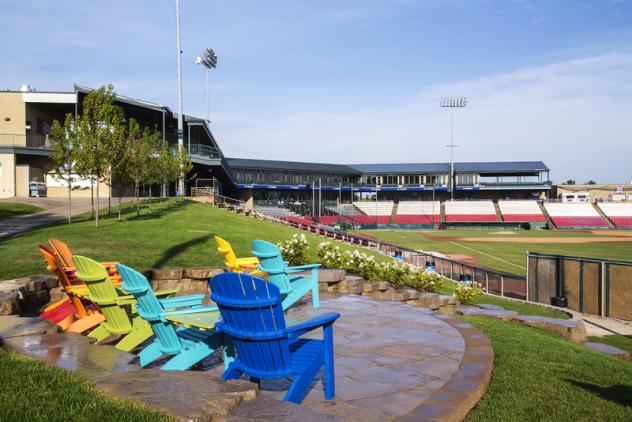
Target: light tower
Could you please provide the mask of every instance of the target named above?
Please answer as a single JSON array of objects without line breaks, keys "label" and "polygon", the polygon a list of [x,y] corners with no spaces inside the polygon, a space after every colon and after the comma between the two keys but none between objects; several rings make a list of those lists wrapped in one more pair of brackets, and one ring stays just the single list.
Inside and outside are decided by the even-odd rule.
[{"label": "light tower", "polygon": [[440,97],[440,107],[446,108],[450,108],[451,119],[450,142],[446,147],[450,148],[450,168],[449,185],[451,196],[451,200],[455,199],[454,198],[454,166],[453,153],[453,149],[460,146],[454,144],[454,108],[462,108],[466,107],[467,103],[467,97]]},{"label": "light tower", "polygon": [[196,56],[196,64],[205,66],[205,90],[206,94],[205,107],[205,116],[207,121],[210,121],[209,108],[209,78],[208,74],[210,69],[216,68],[218,60],[217,56],[212,48],[207,48],[202,56]]}]

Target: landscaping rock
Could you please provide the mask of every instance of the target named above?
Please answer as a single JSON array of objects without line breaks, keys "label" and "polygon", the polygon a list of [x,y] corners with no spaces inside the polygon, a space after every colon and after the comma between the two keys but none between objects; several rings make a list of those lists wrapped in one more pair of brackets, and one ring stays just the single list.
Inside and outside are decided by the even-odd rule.
[{"label": "landscaping rock", "polygon": [[406,300],[414,300],[419,298],[421,294],[422,293],[418,291],[413,289],[405,289],[404,292],[405,292],[407,296]]},{"label": "landscaping rock", "polygon": [[183,272],[184,272],[182,268],[178,269],[152,269],[150,275],[151,273],[151,280],[179,280],[183,278]]},{"label": "landscaping rock", "polygon": [[365,294],[371,293],[377,291],[378,291],[378,289],[379,283],[373,282],[364,282],[363,285],[363,289],[362,293]]},{"label": "landscaping rock", "polygon": [[117,374],[104,378],[97,382],[97,386],[108,393],[117,395],[123,398],[143,403],[157,410],[169,413],[182,420],[193,421],[215,421],[222,420],[231,410],[242,402],[254,399],[257,395],[257,384],[246,381],[223,381],[218,375],[210,376],[207,372],[195,371],[164,371],[157,369],[141,369],[129,372]]},{"label": "landscaping rock", "polygon": [[459,303],[456,297],[448,295],[439,295],[440,303],[441,301],[441,306],[452,305],[456,305]]},{"label": "landscaping rock", "polygon": [[158,280],[151,280],[150,284],[151,284],[153,290],[177,289],[179,284],[181,280],[180,279],[174,280],[164,279],[160,279]]},{"label": "landscaping rock", "polygon": [[57,302],[64,298],[66,296],[65,292],[62,287],[55,287],[50,290],[49,293],[50,298],[50,302]]},{"label": "landscaping rock", "polygon": [[188,279],[208,279],[218,274],[223,272],[223,268],[186,268],[183,272],[183,278]]},{"label": "landscaping rock", "polygon": [[311,410],[306,406],[299,405],[286,401],[278,400],[266,395],[259,395],[254,400],[246,401],[241,404],[228,415],[222,419],[227,422],[264,421],[273,421],[277,422],[290,421],[313,422],[320,422],[324,420],[332,422],[337,421],[343,421],[343,419],[317,413]]},{"label": "landscaping rock", "polygon": [[592,350],[599,352],[608,356],[623,360],[630,360],[630,354],[626,351],[613,346],[602,343],[596,342],[588,342],[583,345]]},{"label": "landscaping rock", "polygon": [[52,288],[57,286],[57,281],[56,277],[52,276],[34,276],[27,279],[26,285],[27,291],[34,291],[49,290]]},{"label": "landscaping rock", "polygon": [[358,295],[362,294],[364,282],[364,278],[357,276],[347,276],[344,280],[337,284],[335,291],[342,293],[354,294],[358,294]]},{"label": "landscaping rock", "polygon": [[463,306],[456,309],[456,313],[460,315],[469,316],[482,316],[500,319],[505,320],[512,320],[518,316],[518,312],[503,310],[505,309],[499,310],[491,309],[491,310],[480,308],[476,306]]},{"label": "landscaping rock", "polygon": [[195,294],[205,294],[209,293],[209,287],[208,280],[205,279],[201,280],[184,278],[177,283],[178,295]]},{"label": "landscaping rock", "polygon": [[572,341],[578,343],[585,343],[587,338],[586,328],[584,322],[580,320],[568,320],[537,316],[518,316],[516,320],[527,325],[555,332]]},{"label": "landscaping rock", "polygon": [[431,309],[438,309],[441,305],[441,300],[438,294],[428,292],[424,292],[419,295],[418,302],[419,306],[425,307]]},{"label": "landscaping rock", "polygon": [[377,290],[381,291],[385,291],[392,288],[391,283],[387,281],[379,281]]},{"label": "landscaping rock", "polygon": [[482,303],[484,304],[478,304],[477,306],[482,309],[491,310],[506,310],[502,307],[497,305],[490,304],[486,304]]},{"label": "landscaping rock", "polygon": [[16,291],[5,291],[0,293],[0,315],[11,315],[20,313],[19,293]]},{"label": "landscaping rock", "polygon": [[50,296],[48,290],[40,290],[38,291],[27,291],[22,304],[22,307],[28,309],[32,309],[39,308],[43,304],[50,302]]},{"label": "landscaping rock", "polygon": [[346,275],[346,271],[341,269],[318,269],[318,279],[319,283],[336,283],[341,281],[345,279]]}]

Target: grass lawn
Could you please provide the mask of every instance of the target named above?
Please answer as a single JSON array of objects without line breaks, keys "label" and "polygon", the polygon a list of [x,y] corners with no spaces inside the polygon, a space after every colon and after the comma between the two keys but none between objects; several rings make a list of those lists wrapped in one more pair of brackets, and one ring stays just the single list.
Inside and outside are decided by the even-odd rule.
[{"label": "grass lawn", "polygon": [[434,240],[430,238],[467,237],[483,238],[488,237],[544,237],[548,238],[601,237],[605,236],[582,231],[548,231],[544,230],[530,231],[522,230],[510,235],[495,234],[503,231],[497,230],[450,230],[426,232],[375,230],[356,231],[356,233],[376,238],[383,241],[415,249],[444,253],[463,254],[475,256],[479,265],[488,268],[524,276],[526,272],[525,265],[525,255],[527,251],[556,254],[610,259],[617,260],[632,261],[632,236],[629,242],[608,242],[577,244],[549,243],[471,242]]},{"label": "grass lawn", "polygon": [[0,202],[0,220],[16,217],[27,214],[38,212],[42,210],[40,207],[28,204],[15,203],[9,202]]},{"label": "grass lawn", "polygon": [[0,421],[40,421],[44,422],[63,421],[131,421],[173,421],[171,417],[151,410],[143,406],[109,397],[98,391],[93,384],[83,378],[68,371],[50,366],[42,362],[8,353],[0,349]]},{"label": "grass lawn", "polygon": [[[225,263],[223,257],[218,251],[212,236],[217,234],[230,242],[238,256],[251,256],[250,242],[254,239],[263,239],[274,242],[286,239],[296,233],[305,233],[297,229],[236,214],[192,201],[186,201],[177,206],[171,201],[171,208],[160,213],[157,204],[152,204],[153,211],[149,211],[146,204],[139,218],[131,209],[132,204],[126,204],[127,211],[122,222],[117,221],[116,215],[108,216],[102,215],[99,228],[94,228],[94,222],[86,215],[79,217],[70,225],[64,223],[41,228],[0,241],[0,280],[45,273],[46,269],[43,259],[37,248],[38,243],[47,244],[48,239],[57,238],[68,243],[75,254],[83,255],[102,261],[118,261],[139,269],[167,267],[198,267],[221,266]],[[315,259],[316,246],[325,239],[306,233]],[[389,258],[376,252],[365,250],[381,261]],[[341,249],[348,250],[358,248],[340,244]]]},{"label": "grass lawn", "polygon": [[632,420],[632,365],[600,354],[570,342],[555,334],[515,323],[480,317],[463,317],[465,321],[481,329],[492,341],[494,349],[494,368],[491,383],[488,392],[469,415],[467,421],[619,421]]},{"label": "grass lawn", "polygon": [[595,342],[603,343],[628,351],[632,356],[632,336],[620,335],[609,335],[601,337],[590,336],[588,341]]}]

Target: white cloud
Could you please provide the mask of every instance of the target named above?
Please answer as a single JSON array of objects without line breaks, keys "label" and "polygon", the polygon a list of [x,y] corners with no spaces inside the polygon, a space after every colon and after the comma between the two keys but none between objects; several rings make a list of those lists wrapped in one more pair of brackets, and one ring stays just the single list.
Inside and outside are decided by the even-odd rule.
[{"label": "white cloud", "polygon": [[591,179],[606,182],[630,182],[632,175],[628,162],[632,152],[632,80],[632,53],[623,52],[567,61],[474,80],[429,87],[411,95],[407,101],[387,106],[376,104],[350,111],[333,104],[307,110],[279,114],[274,110],[262,110],[245,114],[216,115],[218,138],[226,154],[232,156],[310,161],[351,162],[390,162],[445,161],[450,157],[445,144],[449,141],[450,119],[448,110],[438,108],[439,97],[447,95],[464,95],[469,97],[468,108],[455,110],[455,143],[462,145],[454,152],[457,161],[524,160],[544,160],[553,170],[553,178],[557,181],[571,177],[581,181]]}]

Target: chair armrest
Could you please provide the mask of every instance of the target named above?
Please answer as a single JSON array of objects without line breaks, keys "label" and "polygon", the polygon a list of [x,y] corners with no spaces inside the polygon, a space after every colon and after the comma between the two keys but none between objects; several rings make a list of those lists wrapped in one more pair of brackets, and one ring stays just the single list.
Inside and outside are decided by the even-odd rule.
[{"label": "chair armrest", "polygon": [[168,311],[161,312],[160,315],[164,317],[176,315],[180,315],[197,313],[210,312],[219,311],[218,307],[214,306],[212,307],[203,307],[191,309]]},{"label": "chair armrest", "polygon": [[287,267],[283,270],[287,273],[301,272],[303,271],[310,270],[316,268],[318,268],[322,265],[319,263],[315,264],[311,264],[298,266]]},{"label": "chair armrest", "polygon": [[136,298],[132,295],[124,295],[126,296],[121,296],[117,297],[116,302],[119,305],[131,305],[136,303]]},{"label": "chair armrest", "polygon": [[286,328],[286,331],[290,337],[297,337],[315,329],[326,325],[331,324],[335,321],[340,317],[340,313],[326,313],[315,317],[309,320],[295,325],[291,327]]},{"label": "chair armrest", "polygon": [[159,299],[161,303],[165,308],[188,307],[201,305],[203,300],[206,295],[202,294],[197,294],[193,295],[181,296],[176,296],[171,298]]}]

